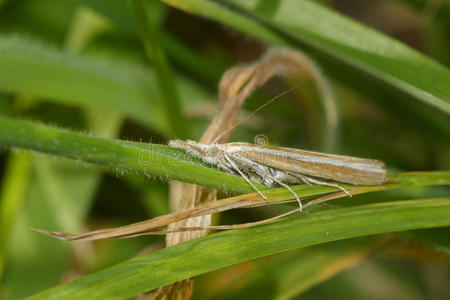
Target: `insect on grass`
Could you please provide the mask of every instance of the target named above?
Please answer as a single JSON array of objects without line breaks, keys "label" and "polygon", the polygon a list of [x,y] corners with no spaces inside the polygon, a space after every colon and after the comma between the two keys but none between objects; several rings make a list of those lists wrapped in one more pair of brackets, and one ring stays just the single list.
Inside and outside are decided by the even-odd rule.
[{"label": "insect on grass", "polygon": [[221,144],[203,144],[193,141],[172,140],[168,145],[174,148],[181,149],[209,164],[215,165],[226,172],[243,177],[264,200],[268,199],[251,181],[255,181],[270,187],[276,183],[284,187],[292,193],[299,204],[301,212],[303,206],[297,194],[287,185],[300,183],[324,185],[337,187],[350,196],[352,195],[338,184],[321,180],[322,179],[358,185],[378,185],[386,182],[386,170],[383,162],[376,160],[308,151],[288,148],[264,146],[241,142]]},{"label": "insect on grass", "polygon": [[266,146],[240,142],[220,144],[216,143],[222,136],[250,118],[256,113],[279,98],[300,86],[303,82],[299,83],[274,97],[251,113],[245,118],[224,131],[210,144],[204,144],[189,140],[185,141],[179,140],[173,140],[169,142],[169,146],[183,150],[209,164],[215,165],[226,172],[243,177],[249,184],[264,200],[269,200],[251,181],[255,181],[270,187],[276,183],[285,188],[292,193],[299,204],[299,210],[302,211],[302,203],[297,194],[287,184],[295,184],[304,183],[309,185],[314,184],[337,187],[351,197],[349,192],[336,183],[319,180],[322,179],[358,185],[379,185],[387,181],[385,166],[383,162],[378,160],[331,154],[289,148]]}]

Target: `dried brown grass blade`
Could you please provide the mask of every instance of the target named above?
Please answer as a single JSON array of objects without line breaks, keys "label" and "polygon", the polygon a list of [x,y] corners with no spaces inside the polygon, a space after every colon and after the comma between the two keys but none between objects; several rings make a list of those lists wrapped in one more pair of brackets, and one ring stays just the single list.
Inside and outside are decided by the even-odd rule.
[{"label": "dried brown grass blade", "polygon": [[[246,228],[270,222],[294,213],[299,209],[292,210],[277,216],[259,221],[240,224],[215,226],[186,226],[182,225],[176,226],[171,226],[167,229],[162,228],[172,224],[180,224],[183,220],[208,216],[218,213],[237,208],[246,208],[280,203],[294,200],[282,200],[274,198],[269,198],[269,203],[265,200],[261,199],[257,193],[252,193],[233,197],[213,202],[207,203],[192,209],[180,212],[168,214],[151,219],[119,227],[98,230],[80,234],[75,234],[55,232],[32,228],[34,230],[59,239],[73,241],[89,241],[107,238],[124,238],[153,234],[163,234],[212,230],[226,230],[231,229]],[[344,192],[337,192],[311,201],[303,205],[304,208],[326,201],[342,197],[348,197]],[[366,191],[357,187],[351,190],[354,195]]]},{"label": "dried brown grass blade", "polygon": [[[290,211],[284,214],[267,219],[259,221],[241,224],[216,226],[199,226],[173,225],[180,224],[184,220],[203,217],[233,209],[240,208],[246,208],[274,204],[296,200],[288,200],[280,199],[267,195],[269,202],[260,198],[257,193],[252,193],[228,198],[213,202],[206,203],[192,209],[160,216],[155,218],[119,227],[98,230],[80,234],[74,234],[59,232],[48,231],[40,229],[30,228],[36,231],[59,239],[71,241],[89,241],[107,238],[121,238],[152,234],[162,234],[214,230],[225,230],[230,229],[245,228],[273,221],[291,214],[297,210]],[[339,191],[310,201],[304,204],[302,208],[305,208],[338,198],[347,197],[346,193]],[[359,186],[349,189],[352,195],[382,190],[390,185],[382,185],[380,186]],[[162,228],[172,224],[169,229]]]},{"label": "dried brown grass blade", "polygon": [[[293,57],[296,52],[280,50],[272,51],[260,61],[246,66],[238,66],[227,71],[222,77],[219,87],[219,111],[200,140],[200,142],[206,144],[214,142],[217,143],[226,143],[229,139],[232,132],[232,128],[237,120],[239,110],[243,102],[251,93],[264,84],[272,77],[276,75],[281,75],[285,76],[304,71],[299,63],[293,63]],[[216,192],[210,189],[192,184],[184,184],[183,193],[172,194],[171,199],[176,211],[182,210],[188,208],[192,208],[205,203],[211,202],[216,200]],[[187,232],[168,234],[166,238],[166,242],[168,246],[172,245],[206,235],[208,231],[189,231]],[[211,216],[202,216],[202,217],[187,219],[170,225],[168,230],[172,230],[182,227],[209,227],[211,222]],[[176,289],[164,287],[160,290],[162,294],[169,297],[166,299],[177,299],[179,296]],[[158,292],[156,299],[163,299]],[[179,290],[180,294],[184,294],[183,290]]]},{"label": "dried brown grass blade", "polygon": [[[72,234],[59,232],[55,232],[31,228],[34,230],[54,237],[60,239],[72,241],[89,241],[108,238],[118,238],[135,236],[145,234],[155,234],[162,233],[159,229],[170,224],[180,224],[184,220],[206,216],[235,208],[250,207],[256,205],[261,205],[267,203],[255,193],[248,197],[239,196],[226,199],[219,201],[206,203],[201,206],[188,210],[169,214],[157,217],[147,220],[119,227],[98,230],[80,234]],[[200,226],[177,225],[179,226],[171,226],[174,228],[182,227],[187,228]],[[163,233],[176,232],[181,231],[170,231],[170,229]],[[202,227],[207,227],[207,225]]]}]

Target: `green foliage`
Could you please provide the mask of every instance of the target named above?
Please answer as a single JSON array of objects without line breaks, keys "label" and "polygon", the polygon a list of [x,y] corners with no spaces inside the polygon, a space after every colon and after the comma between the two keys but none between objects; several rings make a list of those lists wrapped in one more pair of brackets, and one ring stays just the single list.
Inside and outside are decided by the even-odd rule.
[{"label": "green foliage", "polygon": [[[346,7],[346,1],[332,1],[328,6],[309,0],[244,1],[176,0],[42,0],[0,1],[0,218],[0,299],[125,299],[196,275],[194,299],[247,299],[258,294],[259,299],[336,298],[352,295],[367,299],[376,298],[372,290],[385,291],[387,296],[398,295],[437,298],[447,280],[432,276],[447,266],[450,250],[449,232],[450,138],[449,4],[417,0],[361,2],[355,11]],[[168,200],[167,183],[170,179],[213,187],[227,195],[254,193],[244,179],[223,172],[165,144],[171,138],[199,138],[214,114],[219,78],[226,69],[245,60],[256,60],[263,49],[278,46],[305,52],[319,66],[332,85],[338,103],[340,134],[335,137],[341,154],[382,159],[388,167],[390,182],[378,187],[345,187],[358,192],[351,198],[343,198],[308,208],[301,214],[257,227],[221,232],[134,258],[144,252],[160,248],[161,239],[145,237],[84,243],[68,243],[32,232],[29,227],[72,232],[124,225],[152,217],[166,210]],[[314,82],[306,80],[300,87],[276,101],[236,129],[235,140],[250,142],[257,133],[267,135],[271,144],[320,150],[322,114]],[[222,214],[223,222],[232,225],[279,214],[285,204]],[[246,102],[243,111],[252,111],[287,87],[278,82],[271,83]],[[333,187],[299,185],[292,187],[304,200],[336,191]],[[274,203],[289,200],[293,196],[286,189],[260,186]],[[380,273],[398,283],[395,288],[377,279]],[[357,290],[357,281],[370,282],[370,288]],[[369,19],[385,33],[362,24]],[[391,12],[375,19],[371,11]],[[371,272],[365,274],[360,264],[372,266]],[[434,261],[433,267],[423,268],[424,261]],[[358,21],[342,13],[351,13]]]},{"label": "green foliage", "polygon": [[[0,62],[1,66],[0,79],[0,86],[4,92],[15,93],[58,103],[75,105],[88,108],[98,108],[120,113],[131,118],[164,134],[169,134],[168,125],[164,118],[160,106],[161,101],[156,90],[154,73],[140,65],[125,61],[119,62],[83,57],[79,55],[67,54],[28,38],[17,36],[0,36]],[[182,93],[188,98],[204,98],[205,96],[196,92],[194,87],[189,87],[189,82],[181,79],[180,85]]]}]

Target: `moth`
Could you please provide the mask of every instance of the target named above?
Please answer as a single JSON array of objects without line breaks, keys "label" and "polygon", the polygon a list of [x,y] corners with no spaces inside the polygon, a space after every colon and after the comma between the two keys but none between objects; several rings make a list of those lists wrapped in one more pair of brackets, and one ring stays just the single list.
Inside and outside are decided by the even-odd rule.
[{"label": "moth", "polygon": [[241,142],[237,142],[221,144],[204,144],[193,141],[172,140],[168,143],[170,147],[181,149],[205,162],[216,166],[227,173],[243,177],[248,183],[263,199],[268,200],[266,196],[256,187],[252,181],[271,187],[276,183],[285,188],[294,195],[302,211],[302,203],[297,194],[288,185],[300,183],[324,185],[338,188],[350,196],[349,192],[336,183],[321,180],[322,179],[357,185],[379,185],[387,181],[385,164],[378,160],[339,155],[321,153],[317,152],[278,147],[258,145]]}]

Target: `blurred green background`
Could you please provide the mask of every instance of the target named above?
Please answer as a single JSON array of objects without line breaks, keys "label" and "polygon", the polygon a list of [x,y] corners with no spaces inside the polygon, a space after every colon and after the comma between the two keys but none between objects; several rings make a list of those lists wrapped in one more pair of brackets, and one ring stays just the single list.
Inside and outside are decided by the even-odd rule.
[{"label": "blurred green background", "polygon": [[[267,41],[231,27],[203,12],[183,8],[182,1],[149,1],[140,15],[129,1],[49,0],[0,0],[0,114],[70,129],[98,136],[164,144],[172,138],[199,139],[217,109],[217,88],[221,75],[227,68],[256,60],[272,45]],[[163,246],[165,238],[156,236],[82,243],[63,242],[31,231],[29,227],[75,232],[122,225],[169,213],[167,181],[163,178],[103,170],[79,162],[34,152],[3,148],[0,154],[1,201],[0,256],[0,299],[18,299]],[[316,60],[333,87],[339,110],[340,126],[335,145],[329,148],[324,141],[323,114],[314,81],[302,76],[285,81],[274,79],[243,104],[242,117],[299,81],[306,83],[264,109],[237,129],[231,140],[251,142],[256,135],[265,134],[270,144],[384,160],[390,172],[406,171],[450,170],[450,122],[447,112],[424,104],[397,90],[396,78],[391,78],[392,86],[380,79],[370,80],[372,73],[363,67],[355,73],[336,56],[306,46],[304,50]],[[381,251],[348,269],[344,268],[299,291],[280,286],[286,293],[270,290],[281,278],[292,260],[291,253],[266,258],[202,275],[196,282],[195,299],[267,299],[300,297],[304,299],[444,299],[450,295],[449,246],[448,229],[438,229],[434,237],[442,237],[443,250],[405,235],[400,238],[400,246]],[[394,0],[363,1],[331,0],[317,2],[398,40],[438,62],[443,70],[450,65],[450,6],[448,1]],[[449,196],[448,187],[418,187],[383,193],[384,200]],[[272,216],[279,209],[272,207],[226,213],[219,221],[228,224]],[[321,251],[329,246],[345,252],[346,244],[333,243],[303,249],[301,254],[318,263]],[[378,193],[343,200],[350,205],[377,201]],[[448,79],[430,73],[422,75],[442,86],[450,86]],[[269,22],[263,23],[284,39],[286,34]],[[264,13],[273,6],[267,0],[259,9]],[[411,72],[423,72],[428,69],[411,64]],[[223,9],[238,10],[228,0]],[[242,13],[250,22],[256,17]],[[142,25],[146,15],[151,26]],[[430,236],[424,232],[422,241]],[[309,267],[299,264],[299,270]]]}]

